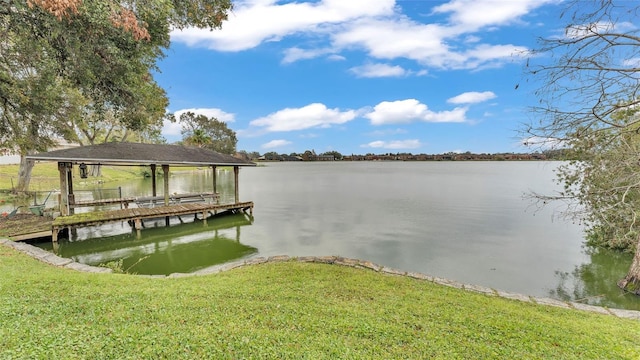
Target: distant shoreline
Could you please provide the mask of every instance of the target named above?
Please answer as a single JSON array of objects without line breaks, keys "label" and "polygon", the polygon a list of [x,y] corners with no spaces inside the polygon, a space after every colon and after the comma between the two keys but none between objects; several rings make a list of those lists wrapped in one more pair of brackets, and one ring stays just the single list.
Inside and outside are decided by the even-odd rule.
[{"label": "distant shoreline", "polygon": [[568,155],[562,152],[510,153],[470,153],[472,152],[458,153],[428,154],[398,153],[355,155],[344,155],[337,153],[326,153],[318,155],[312,152],[308,151],[303,154],[292,154],[288,155],[284,154],[268,153],[256,158],[250,160],[255,161],[289,161],[294,162],[301,161],[306,162],[357,161],[533,161],[566,160]]}]

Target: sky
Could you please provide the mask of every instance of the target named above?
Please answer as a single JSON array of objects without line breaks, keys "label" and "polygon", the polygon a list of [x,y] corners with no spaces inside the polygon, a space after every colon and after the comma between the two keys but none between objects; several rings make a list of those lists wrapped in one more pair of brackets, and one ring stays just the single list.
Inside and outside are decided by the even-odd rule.
[{"label": "sky", "polygon": [[[524,65],[529,51],[537,46],[537,39],[563,33],[560,15],[563,5],[561,0],[329,0],[307,1],[242,0],[234,2],[234,9],[220,31],[188,28],[171,32],[171,47],[160,62],[156,80],[167,92],[170,103],[168,111],[178,115],[186,111],[217,117],[238,134],[237,150],[291,154],[312,150],[319,154],[328,151],[337,151],[343,154],[394,153],[402,152],[435,154],[451,152],[495,153],[528,151],[519,132],[532,116],[528,108],[535,104],[535,81],[525,74]],[[166,122],[162,133],[169,143],[181,140],[180,124]]]}]

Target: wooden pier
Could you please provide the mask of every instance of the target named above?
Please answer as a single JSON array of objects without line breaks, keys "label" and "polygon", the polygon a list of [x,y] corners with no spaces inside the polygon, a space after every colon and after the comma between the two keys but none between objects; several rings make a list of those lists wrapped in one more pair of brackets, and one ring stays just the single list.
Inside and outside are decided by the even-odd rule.
[{"label": "wooden pier", "polygon": [[166,218],[174,216],[193,215],[196,217],[200,215],[205,225],[206,225],[209,214],[215,215],[220,212],[227,211],[236,212],[240,211],[247,212],[252,216],[254,206],[253,202],[236,202],[238,203],[222,204],[191,203],[163,206],[159,206],[151,208],[128,208],[116,210],[90,212],[55,218],[52,224],[52,241],[57,242],[58,235],[59,231],[65,228],[69,229],[88,226],[93,226],[116,222],[127,222],[131,224],[140,236],[140,232],[143,219]]},{"label": "wooden pier", "polygon": [[[199,214],[205,224],[210,213],[214,215],[224,211],[249,211],[252,217],[253,202],[239,202],[239,169],[243,166],[257,166],[247,160],[201,148],[176,145],[132,143],[121,143],[108,143],[63,149],[27,156],[28,161],[57,161],[60,180],[59,211],[60,215],[51,224],[52,240],[56,244],[60,230],[99,225],[107,223],[126,221],[136,229],[139,236],[143,219],[165,218],[168,226],[170,217],[193,214],[196,219]],[[78,166],[79,178],[87,178],[88,166],[112,165],[117,166],[149,166],[151,179],[151,196],[139,197],[122,197],[115,199],[97,199],[76,201],[73,191],[74,164]],[[186,194],[170,194],[170,166],[210,167],[212,171],[211,192],[205,192]],[[232,167],[234,175],[234,202],[226,204],[219,204],[216,170],[218,166]],[[120,205],[120,210],[94,211],[75,214],[75,208]],[[156,171],[160,167],[163,171],[163,195],[158,195],[156,180]],[[135,204],[136,208],[130,208],[129,204]],[[45,229],[37,229],[43,234]]]}]

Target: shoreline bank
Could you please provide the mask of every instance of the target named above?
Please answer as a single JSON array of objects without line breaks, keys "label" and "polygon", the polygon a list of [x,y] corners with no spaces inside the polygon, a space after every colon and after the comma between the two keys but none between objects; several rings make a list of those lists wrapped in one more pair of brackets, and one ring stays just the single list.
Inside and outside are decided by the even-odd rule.
[{"label": "shoreline bank", "polygon": [[[294,261],[344,266],[373,271],[390,276],[404,276],[418,280],[427,281],[440,285],[502,298],[541,305],[598,313],[627,319],[640,320],[640,311],[611,308],[589,305],[576,302],[568,302],[550,298],[543,298],[508,292],[477,285],[466,284],[451,280],[414,272],[408,272],[379,265],[369,261],[335,256],[309,256],[291,257],[287,255],[267,257],[257,257],[220,264],[205,268],[192,273],[173,273],[169,275],[130,275],[154,278],[171,278],[210,275],[246,266],[276,262],[285,262]],[[87,265],[73,261],[72,259],[60,257],[50,252],[23,242],[15,242],[5,238],[0,238],[0,245],[7,246],[30,256],[38,260],[51,265],[89,273],[113,273],[112,269]]]}]

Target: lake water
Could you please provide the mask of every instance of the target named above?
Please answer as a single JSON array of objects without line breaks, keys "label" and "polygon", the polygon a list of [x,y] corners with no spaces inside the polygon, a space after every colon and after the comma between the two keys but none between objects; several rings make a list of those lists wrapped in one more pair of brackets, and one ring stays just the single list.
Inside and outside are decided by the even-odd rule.
[{"label": "lake water", "polygon": [[[557,219],[559,209],[555,204],[539,210],[522,196],[531,191],[549,194],[556,189],[553,171],[559,163],[550,162],[322,162],[288,163],[266,163],[254,168],[242,168],[240,172],[240,200],[255,202],[253,222],[240,214],[212,220],[206,228],[199,222],[181,225],[174,219],[170,228],[164,227],[164,221],[149,224],[137,240],[127,224],[81,229],[60,244],[60,254],[88,264],[98,264],[123,258],[125,269],[138,273],[155,273],[188,272],[225,261],[256,256],[288,255],[292,256],[335,255],[368,260],[386,266],[529,295],[582,301],[586,303],[640,310],[640,300],[619,291],[614,283],[625,275],[632,256],[583,248],[583,230],[580,225]],[[171,176],[170,192],[211,191],[211,173],[198,172]],[[218,189],[228,201],[233,195],[233,172],[222,170],[218,175]],[[149,179],[123,184],[123,196],[148,194],[151,188]],[[103,197],[95,192],[87,196]]]}]

